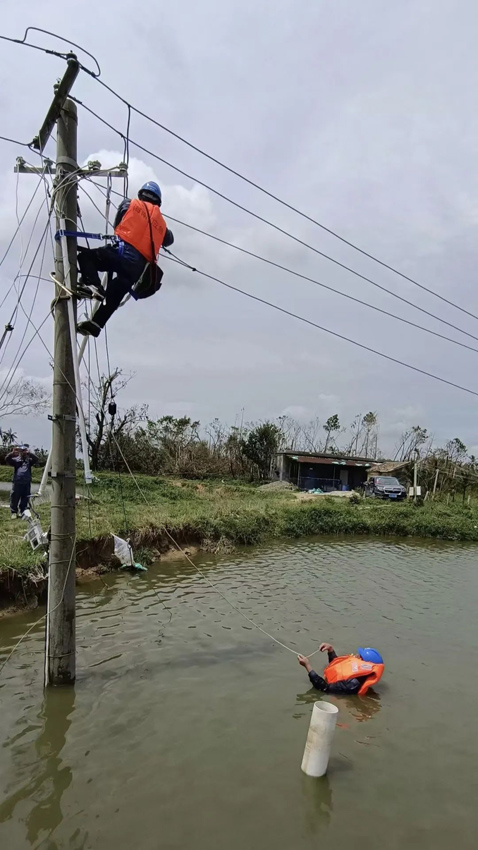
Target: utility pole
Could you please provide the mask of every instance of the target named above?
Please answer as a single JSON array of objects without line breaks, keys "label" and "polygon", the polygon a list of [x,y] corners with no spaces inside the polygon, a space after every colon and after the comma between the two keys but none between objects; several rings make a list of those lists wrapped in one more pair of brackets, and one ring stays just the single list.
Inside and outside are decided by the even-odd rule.
[{"label": "utility pole", "polygon": [[[76,401],[80,388],[76,386],[69,312],[70,297],[65,291],[65,287],[76,293],[77,237],[67,237],[67,251],[63,254],[61,240],[55,240],[55,274],[56,280],[54,310],[54,349],[52,419],[52,472],[51,525],[45,655],[45,685],[74,684],[76,674],[75,613],[76,535],[75,499],[76,493]],[[66,72],[54,89],[54,96],[38,136],[33,141],[32,146],[43,152],[56,122],[57,134],[57,160],[55,174],[54,195],[57,231],[61,228],[60,220],[65,220],[67,228],[77,232],[77,107],[68,97],[80,69],[76,55],[69,54]],[[72,296],[73,316],[76,317],[76,298]],[[69,267],[65,268],[66,253]]]},{"label": "utility pole", "polygon": [[[77,394],[81,409],[81,391],[75,380],[75,363],[73,357],[73,345],[76,341],[76,278],[77,246],[76,237],[68,237],[65,250],[60,239],[55,240],[55,276],[56,280],[54,308],[54,354],[52,416],[52,462],[51,535],[50,540],[45,653],[45,685],[74,684],[76,670],[75,621],[76,536],[75,511],[76,481],[76,418]],[[80,66],[76,56],[71,52],[67,58],[67,68],[62,78],[54,88],[54,95],[41,129],[31,145],[42,154],[56,123],[57,135],[57,160],[55,172],[54,195],[57,231],[61,229],[61,221],[67,222],[62,226],[77,232],[77,108],[68,96],[80,70]],[[22,158],[18,158],[15,172],[20,173],[52,173],[52,162],[44,157],[41,168],[27,166]],[[66,290],[74,292],[72,298]]]},{"label": "utility pole", "polygon": [[[45,655],[45,685],[74,684],[76,674],[76,646],[75,637],[76,615],[76,525],[75,508],[76,486],[76,413],[78,409],[80,431],[82,435],[86,482],[89,471],[79,375],[79,365],[86,343],[84,339],[78,356],[76,348],[76,330],[77,238],[64,232],[77,233],[77,177],[89,175],[124,178],[128,167],[122,162],[117,168],[103,170],[99,162],[89,162],[86,168],[80,169],[77,163],[77,107],[68,97],[81,67],[76,56],[71,52],[67,58],[67,69],[54,89],[54,96],[38,135],[33,139],[32,146],[42,154],[55,125],[57,130],[57,156],[56,167],[44,156],[41,168],[27,165],[20,156],[14,169],[17,173],[40,174],[55,174],[54,196],[57,236],[55,243],[54,358],[52,412],[52,445],[42,479],[41,490],[45,485],[51,467],[51,525]],[[0,345],[12,328],[8,324],[0,341]]]},{"label": "utility pole", "polygon": [[413,487],[414,495],[414,500],[416,503],[417,499],[417,493],[418,471],[418,467],[419,453],[418,449],[415,449],[414,475],[414,483]]},{"label": "utility pole", "polygon": [[[51,526],[45,671],[45,685],[74,684],[76,672],[75,620],[76,540],[75,511],[76,480],[76,404],[75,377],[68,311],[69,297],[61,286],[56,285],[54,316],[54,357],[52,413]],[[56,226],[60,230],[60,217],[65,219],[68,230],[77,231],[77,178],[75,172],[77,168],[77,108],[73,101],[66,99],[57,120],[57,160],[55,184]],[[68,237],[69,271],[64,267],[61,242],[56,239],[55,252],[55,274],[57,282],[76,292],[76,237]],[[76,299],[72,300],[76,318]]]},{"label": "utility pole", "polygon": [[433,498],[435,498],[437,487],[439,475],[439,468],[437,465],[435,476],[433,488]]}]

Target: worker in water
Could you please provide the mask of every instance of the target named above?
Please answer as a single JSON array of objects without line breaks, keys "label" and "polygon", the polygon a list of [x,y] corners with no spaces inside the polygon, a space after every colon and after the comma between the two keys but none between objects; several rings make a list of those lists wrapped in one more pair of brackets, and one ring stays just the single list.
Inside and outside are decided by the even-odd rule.
[{"label": "worker in water", "polygon": [[313,669],[307,657],[300,655],[298,657],[299,664],[306,669],[313,687],[326,693],[333,694],[363,695],[367,693],[368,689],[380,680],[384,671],[384,665],[383,658],[377,650],[372,648],[359,648],[356,655],[338,656],[330,643],[322,643],[319,648],[321,652],[328,652],[328,663],[321,677]]},{"label": "worker in water", "polygon": [[38,459],[34,454],[29,451],[28,445],[22,445],[14,448],[12,452],[7,455],[5,459],[6,464],[14,468],[11,494],[10,499],[11,519],[17,519],[19,509],[22,516],[27,508],[31,493],[31,468],[38,463]]},{"label": "worker in water", "polygon": [[[77,329],[82,334],[97,337],[126,295],[130,293],[135,299],[149,297],[160,289],[162,272],[155,262],[161,247],[167,247],[173,244],[174,238],[160,211],[163,196],[157,183],[151,181],[144,184],[139,191],[137,199],[125,199],[118,208],[114,223],[114,232],[117,239],[116,244],[95,249],[78,249],[78,263],[81,273],[77,291],[80,297],[97,297],[103,301],[91,319],[79,323]],[[98,272],[109,272],[106,292],[102,287]]]}]

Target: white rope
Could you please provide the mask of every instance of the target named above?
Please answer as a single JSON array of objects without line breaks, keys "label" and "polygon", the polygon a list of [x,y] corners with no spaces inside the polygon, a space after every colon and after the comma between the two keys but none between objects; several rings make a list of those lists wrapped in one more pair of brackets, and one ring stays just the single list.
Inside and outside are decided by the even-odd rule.
[{"label": "white rope", "polygon": [[[226,601],[228,605],[253,626],[283,648],[297,656],[298,652],[284,643],[268,632],[245,614],[212,582],[208,578],[191,559],[185,551],[180,546],[168,529],[164,526],[165,532],[179,552],[181,552],[190,565],[194,568],[204,581]],[[123,453],[114,433],[113,438],[116,444],[118,450],[141,496],[149,507],[149,503],[134,475]],[[308,657],[312,657],[320,649],[316,649]]]}]

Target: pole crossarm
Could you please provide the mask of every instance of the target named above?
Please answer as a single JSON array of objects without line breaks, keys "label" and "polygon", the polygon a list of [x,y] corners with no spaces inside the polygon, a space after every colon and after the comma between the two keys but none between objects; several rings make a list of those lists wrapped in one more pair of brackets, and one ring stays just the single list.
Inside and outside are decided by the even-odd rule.
[{"label": "pole crossarm", "polygon": [[[79,168],[75,162],[78,178],[85,177],[115,177],[124,178],[128,174],[128,169],[126,163],[121,163],[116,167],[109,169],[103,169],[100,163],[94,162],[88,162],[85,168]],[[44,165],[41,167],[32,166],[26,163],[24,157],[18,157],[14,169],[15,173],[42,175],[49,174],[55,175],[57,170],[52,160],[44,158]]]}]

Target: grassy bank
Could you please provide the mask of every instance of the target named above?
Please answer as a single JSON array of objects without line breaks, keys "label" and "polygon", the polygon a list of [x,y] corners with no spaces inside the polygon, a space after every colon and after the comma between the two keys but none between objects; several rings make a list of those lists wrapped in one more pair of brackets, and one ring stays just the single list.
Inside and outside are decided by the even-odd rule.
[{"label": "grassy bank", "polygon": [[[291,491],[263,491],[243,483],[177,481],[138,476],[137,480],[146,500],[145,502],[131,477],[101,474],[98,482],[90,488],[90,499],[79,499],[77,515],[78,562],[80,566],[94,566],[98,563],[109,563],[112,551],[111,531],[123,535],[130,533],[135,548],[163,549],[169,544],[163,529],[167,528],[181,543],[196,543],[212,549],[218,544],[253,544],[270,538],[285,537],[291,538],[316,534],[384,535],[430,537],[452,540],[478,540],[478,505],[428,503],[416,508],[412,503],[392,504],[366,500],[355,504],[346,499],[320,499],[304,501]],[[22,539],[24,523],[11,521],[7,507],[0,509],[0,573],[13,568],[26,576],[42,561]],[[44,529],[49,525],[49,504],[38,507]],[[9,496],[5,492],[1,500],[6,506]]]}]

